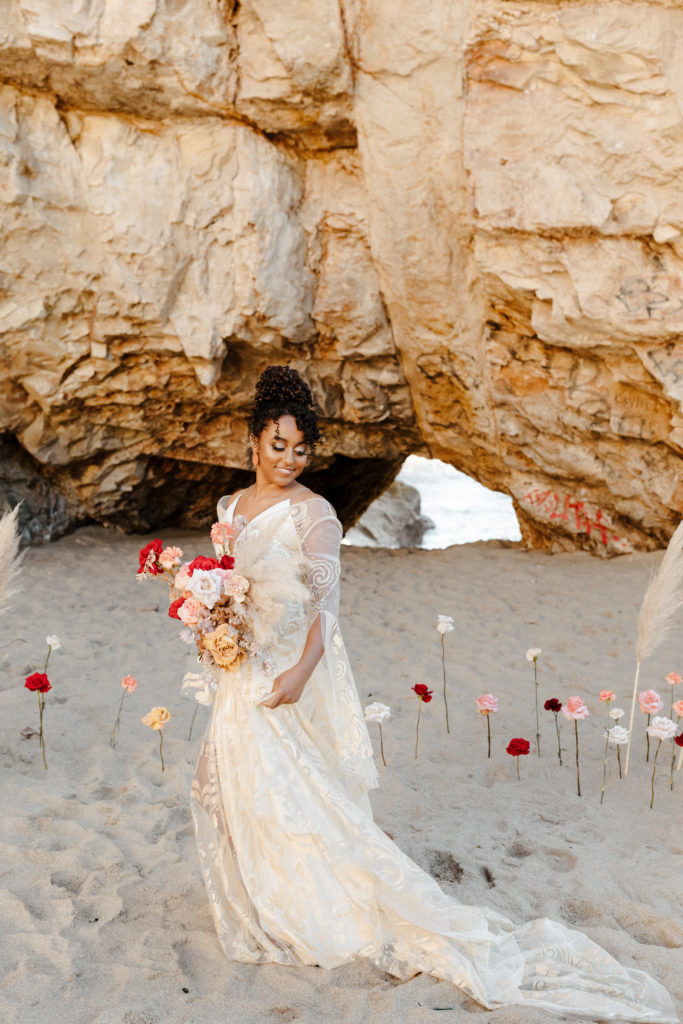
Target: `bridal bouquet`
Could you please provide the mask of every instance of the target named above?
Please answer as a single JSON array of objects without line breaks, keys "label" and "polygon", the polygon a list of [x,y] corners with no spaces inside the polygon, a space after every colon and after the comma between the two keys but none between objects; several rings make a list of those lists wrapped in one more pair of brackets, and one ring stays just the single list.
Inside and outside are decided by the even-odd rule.
[{"label": "bridal bouquet", "polygon": [[[155,538],[139,552],[138,580],[156,576],[166,580],[169,587],[170,606],[167,614],[183,623],[182,640],[196,643],[203,666],[208,669],[215,667],[234,672],[256,648],[249,625],[249,580],[234,570],[234,558],[226,552],[217,558],[198,556],[189,562],[181,562],[183,551],[177,547],[164,547],[161,540]],[[212,529],[212,539],[222,549],[228,546],[230,526],[216,523]]]}]

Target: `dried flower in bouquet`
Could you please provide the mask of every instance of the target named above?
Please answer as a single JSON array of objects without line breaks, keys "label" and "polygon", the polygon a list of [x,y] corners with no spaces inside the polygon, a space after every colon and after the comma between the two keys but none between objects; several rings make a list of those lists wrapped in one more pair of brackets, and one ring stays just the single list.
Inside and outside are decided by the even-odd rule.
[{"label": "dried flower in bouquet", "polygon": [[383,746],[382,723],[391,716],[390,707],[380,702],[373,702],[365,707],[364,712],[366,722],[377,723],[379,728],[381,755],[384,766],[386,767],[386,763]]},{"label": "dried flower in bouquet", "polygon": [[557,698],[552,698],[545,701],[544,705],[544,709],[550,711],[554,714],[555,725],[558,745],[558,758],[561,767],[562,765],[562,760],[561,743],[558,716],[559,711],[562,709],[562,704]]},{"label": "dried flower in bouquet", "polygon": [[650,581],[645,593],[638,621],[638,634],[636,648],[636,668],[629,723],[629,733],[624,774],[628,774],[630,751],[630,746],[641,662],[655,651],[666,635],[672,624],[673,615],[683,603],[683,523],[681,523],[673,534],[659,568]]},{"label": "dried flower in bouquet", "polygon": [[649,762],[650,745],[648,728],[649,728],[651,715],[656,714],[663,709],[663,702],[657,692],[651,689],[638,693],[638,702],[641,712],[647,715],[646,738],[647,747],[646,752],[646,763]]},{"label": "dried flower in bouquet", "polygon": [[536,722],[536,743],[537,755],[541,757],[540,738],[540,728],[539,707],[538,703],[539,695],[539,689],[537,669],[538,657],[542,653],[542,649],[538,648],[529,648],[526,653],[526,657],[527,661],[533,662],[534,670],[535,700]]},{"label": "dried flower in bouquet", "polygon": [[138,683],[132,675],[126,675],[122,680],[121,685],[123,689],[115,722],[109,737],[111,746],[115,748],[120,724],[120,718],[124,700],[127,696],[132,694],[137,689]]},{"label": "dried flower in bouquet", "polygon": [[163,729],[171,717],[170,713],[165,707],[153,707],[141,720],[143,724],[159,732],[160,740],[159,750],[161,762],[161,767],[162,773],[165,769],[163,755]]},{"label": "dried flower in bouquet", "polygon": [[658,740],[657,746],[653,760],[653,768],[651,782],[651,796],[650,809],[653,809],[655,776],[657,757],[663,740],[674,739],[676,732],[676,724],[669,718],[662,716],[656,716],[648,727],[648,735]]},{"label": "dried flower in bouquet", "polygon": [[609,711],[610,703],[616,698],[616,694],[610,690],[604,690],[600,692],[599,701],[605,703],[608,713],[607,730],[603,734],[605,738],[605,744],[603,760],[603,777],[600,802],[602,805],[604,798],[606,784],[607,764],[607,759],[609,740]]},{"label": "dried flower in bouquet", "polygon": [[488,751],[488,758],[491,758],[491,742],[490,719],[490,714],[498,712],[498,699],[490,693],[486,693],[477,698],[476,703],[477,711],[486,717],[487,725]]},{"label": "dried flower in bouquet", "polygon": [[530,743],[526,739],[520,738],[513,738],[506,748],[506,752],[512,756],[516,757],[516,767],[518,780],[520,779],[519,764],[519,757],[521,756],[528,755],[530,750]]},{"label": "dried flower in bouquet", "polygon": [[418,752],[419,728],[421,709],[423,703],[429,703],[432,699],[433,691],[429,690],[425,684],[417,684],[411,688],[418,698],[418,712],[416,728],[416,740],[414,757],[417,758]]},{"label": "dried flower in bouquet", "polygon": [[454,630],[453,618],[449,616],[438,614],[437,619],[436,628],[440,635],[443,681],[443,693],[445,709],[445,715],[447,732],[450,733],[447,699],[446,680],[445,649],[445,634]]},{"label": "dried flower in bouquet", "polygon": [[580,778],[579,755],[578,721],[586,718],[590,713],[583,700],[578,696],[569,697],[562,709],[562,714],[569,720],[573,720],[575,729],[576,755],[577,783],[577,794],[581,796]]}]

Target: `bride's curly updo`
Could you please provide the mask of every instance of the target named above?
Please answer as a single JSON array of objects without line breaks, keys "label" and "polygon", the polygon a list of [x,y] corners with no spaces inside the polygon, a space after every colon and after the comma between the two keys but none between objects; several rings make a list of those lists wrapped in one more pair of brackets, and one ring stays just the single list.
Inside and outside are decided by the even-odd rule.
[{"label": "bride's curly updo", "polygon": [[314,407],[312,394],[309,386],[296,370],[286,366],[267,366],[255,386],[254,401],[250,412],[249,429],[251,434],[258,438],[269,422],[276,422],[282,415],[290,415],[294,418],[298,428],[304,434],[304,441],[312,454],[320,436],[317,414]]}]

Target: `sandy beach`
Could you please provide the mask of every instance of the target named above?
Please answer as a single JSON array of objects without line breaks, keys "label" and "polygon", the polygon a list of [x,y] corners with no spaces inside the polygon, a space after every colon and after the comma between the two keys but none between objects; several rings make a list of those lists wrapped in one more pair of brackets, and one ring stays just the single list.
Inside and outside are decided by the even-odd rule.
[{"label": "sandy beach", "polygon": [[[167,615],[164,585],[136,583],[137,551],[147,539],[91,527],[25,555],[20,592],[1,621],[0,680],[3,808],[0,892],[0,1018],[8,1024],[334,1024],[418,1024],[488,1020],[495,1024],[545,1024],[562,1018],[515,1008],[485,1011],[450,985],[423,974],[403,984],[361,961],[332,971],[237,964],[224,959],[215,935],[195,852],[188,793],[208,709],[201,707],[188,742],[194,701],[179,693],[181,678],[195,662]],[[585,932],[625,964],[650,972],[683,1003],[681,884],[683,770],[669,791],[670,741],[660,751],[654,810],[649,810],[651,765],[645,765],[645,718],[638,710],[629,777],[620,783],[612,748],[605,801],[601,807],[605,710],[598,692],[611,687],[628,710],[633,679],[635,625],[644,587],[661,554],[635,554],[606,562],[584,554],[548,556],[491,541],[436,551],[343,549],[342,625],[363,705],[377,699],[391,706],[393,718],[383,727],[387,768],[381,765],[377,727],[371,727],[382,783],[371,797],[378,823],[459,902],[489,905],[517,921],[547,915]],[[592,713],[580,726],[582,799],[576,795],[573,726],[562,719],[563,766],[559,767],[553,715],[543,712],[542,757],[522,757],[520,782],[504,746],[515,736],[535,739],[533,668],[524,656],[528,647],[539,647],[540,700],[581,695]],[[47,634],[58,634],[63,646],[51,656],[45,718],[48,771],[44,770],[36,737],[22,739],[21,730],[38,725],[37,699],[23,687],[25,675],[43,669]],[[683,672],[679,625],[641,673],[641,688],[654,687],[669,706],[668,671]],[[446,637],[451,735],[444,726],[438,612],[453,616],[456,629]],[[166,705],[173,716],[164,733],[165,772],[160,771],[157,736],[140,722],[153,705]],[[492,718],[493,756],[486,758],[486,723],[473,702],[486,690],[499,697],[499,713]],[[169,529],[161,535],[190,554],[211,553],[207,535]],[[420,681],[434,688],[434,700],[421,711],[419,759],[413,759],[417,702],[410,688]],[[108,741],[127,673],[140,683],[124,704],[118,747]]]}]

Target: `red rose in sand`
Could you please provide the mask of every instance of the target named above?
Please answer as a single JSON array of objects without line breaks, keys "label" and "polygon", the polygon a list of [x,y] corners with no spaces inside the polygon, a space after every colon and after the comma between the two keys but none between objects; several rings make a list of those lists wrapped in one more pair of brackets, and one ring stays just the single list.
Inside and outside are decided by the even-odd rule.
[{"label": "red rose in sand", "polygon": [[179,617],[178,610],[188,598],[182,597],[177,599],[172,602],[169,608],[168,615],[173,618],[177,619],[181,618]]},{"label": "red rose in sand", "polygon": [[416,684],[412,689],[420,699],[426,703],[430,702],[432,699],[432,695],[433,691],[429,690],[425,684]]},{"label": "red rose in sand", "polygon": [[554,712],[558,712],[562,709],[562,704],[557,698],[552,698],[544,702],[544,709]]},{"label": "red rose in sand", "polygon": [[679,734],[681,735],[676,736],[674,741],[676,745],[680,746],[678,747],[683,747],[683,734]]},{"label": "red rose in sand", "polygon": [[157,565],[157,559],[163,548],[163,542],[158,538],[153,540],[140,550],[139,555],[139,573],[147,572],[153,575],[157,575],[161,574],[163,570]]},{"label": "red rose in sand", "polygon": [[51,685],[46,674],[36,672],[25,679],[25,687],[32,691],[38,691],[42,693],[46,693],[52,689]]},{"label": "red rose in sand", "polygon": [[528,755],[530,750],[530,742],[522,738],[513,738],[507,746],[506,751],[513,756]]},{"label": "red rose in sand", "polygon": [[202,556],[197,556],[192,560],[187,569],[188,575],[191,577],[195,569],[205,570],[206,571],[221,567],[222,567],[219,559]]},{"label": "red rose in sand", "polygon": [[228,570],[234,568],[234,557],[227,555],[223,555],[219,562],[219,567]]}]

